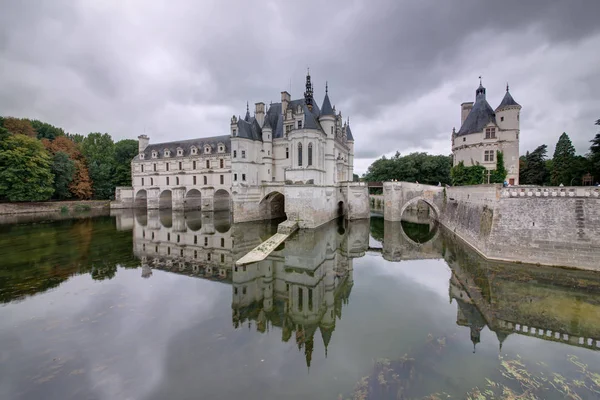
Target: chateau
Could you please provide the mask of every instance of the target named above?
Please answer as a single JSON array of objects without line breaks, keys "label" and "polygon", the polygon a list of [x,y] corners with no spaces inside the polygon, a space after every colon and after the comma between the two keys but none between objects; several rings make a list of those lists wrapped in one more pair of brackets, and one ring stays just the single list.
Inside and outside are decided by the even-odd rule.
[{"label": "chateau", "polygon": [[369,218],[367,186],[353,182],[354,140],[349,123],[331,103],[326,85],[324,98],[320,108],[314,98],[311,77],[307,73],[304,96],[293,100],[287,91],[281,92],[281,102],[270,104],[268,109],[263,101],[256,103],[253,117],[248,107],[244,117],[231,116],[228,135],[201,138],[150,145],[147,135],[139,135],[139,153],[132,161],[132,188],[117,188],[114,207],[172,208],[173,210],[198,209],[205,211],[232,210],[234,222],[239,222],[284,217],[298,221],[300,228],[313,228],[342,215],[351,218]]},{"label": "chateau", "polygon": [[519,185],[519,150],[520,114],[521,106],[512,98],[507,84],[505,95],[500,104],[494,111],[486,99],[486,90],[481,83],[476,91],[475,103],[467,102],[461,104],[461,127],[457,133],[453,128],[452,137],[453,164],[456,165],[462,161],[466,167],[479,164],[490,170],[496,169],[497,151],[503,152],[505,168],[508,172],[507,182],[512,185]]}]

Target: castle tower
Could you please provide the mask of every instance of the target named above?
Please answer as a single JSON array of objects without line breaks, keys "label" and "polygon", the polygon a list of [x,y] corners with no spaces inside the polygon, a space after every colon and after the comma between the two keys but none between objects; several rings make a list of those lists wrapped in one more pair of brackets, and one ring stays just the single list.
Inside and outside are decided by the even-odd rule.
[{"label": "castle tower", "polygon": [[326,82],[326,91],[321,110],[319,121],[326,135],[325,156],[325,170],[329,172],[325,175],[325,184],[330,185],[334,184],[334,176],[332,172],[335,168],[334,147],[335,131],[336,127],[335,126],[336,120],[335,111],[332,107],[328,94],[328,85]]}]

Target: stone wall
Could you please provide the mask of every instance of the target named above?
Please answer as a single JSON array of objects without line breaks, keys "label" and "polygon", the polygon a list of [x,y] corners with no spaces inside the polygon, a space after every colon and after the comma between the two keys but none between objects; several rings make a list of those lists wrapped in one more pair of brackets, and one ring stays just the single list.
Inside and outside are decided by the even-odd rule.
[{"label": "stone wall", "polygon": [[384,207],[384,219],[390,221],[400,221],[404,210],[414,204],[416,205],[419,200],[424,201],[434,209],[436,218],[439,216],[444,203],[444,188],[440,186],[434,186],[405,182],[385,182],[383,189],[385,202]]},{"label": "stone wall", "polygon": [[76,200],[72,201],[60,201],[38,202],[6,203],[0,203],[0,215],[26,214],[29,213],[54,213],[62,211],[82,211],[106,209],[109,208],[110,201],[106,200]]}]

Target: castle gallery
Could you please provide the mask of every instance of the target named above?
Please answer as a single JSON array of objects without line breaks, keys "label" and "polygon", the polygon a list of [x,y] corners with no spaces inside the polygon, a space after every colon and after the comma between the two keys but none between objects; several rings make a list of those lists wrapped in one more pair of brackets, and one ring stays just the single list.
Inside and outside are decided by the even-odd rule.
[{"label": "castle gallery", "polygon": [[244,117],[231,116],[228,135],[204,137],[182,141],[152,144],[146,135],[139,136],[139,154],[132,160],[132,188],[116,188],[116,203],[151,209],[170,208],[174,210],[199,209],[206,211],[232,210],[234,222],[238,222],[285,217],[298,221],[300,228],[312,228],[343,215],[349,218],[369,218],[367,186],[353,181],[354,140],[349,123],[331,103],[327,88],[320,107],[314,98],[311,77],[307,73],[304,96],[293,100],[287,91],[281,92],[281,101],[267,106],[262,101],[255,104],[254,116],[247,109]]}]

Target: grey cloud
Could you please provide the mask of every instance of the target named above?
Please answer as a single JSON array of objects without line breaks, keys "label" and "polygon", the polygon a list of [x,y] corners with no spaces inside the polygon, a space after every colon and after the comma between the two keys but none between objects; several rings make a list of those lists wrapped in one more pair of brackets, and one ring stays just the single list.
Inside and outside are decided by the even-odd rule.
[{"label": "grey cloud", "polygon": [[[358,158],[372,158],[396,150],[449,148],[449,130],[458,124],[458,105],[472,99],[478,76],[482,73],[490,94],[499,100],[502,85],[508,79],[524,101],[523,133],[530,135],[523,141],[528,148],[541,141],[553,145],[546,132],[536,132],[544,118],[566,106],[580,110],[571,125],[573,141],[583,150],[592,132],[593,109],[598,109],[597,90],[580,89],[600,83],[600,74],[592,68],[572,87],[566,70],[546,74],[556,82],[546,82],[547,88],[527,87],[537,69],[532,63],[503,71],[494,69],[506,54],[525,58],[541,48],[562,49],[600,35],[600,27],[596,19],[600,12],[600,3],[587,1],[522,1],[486,2],[467,0],[456,2],[363,0],[324,2],[313,0],[300,2],[192,1],[172,3],[165,1],[103,2],[38,0],[5,4],[0,20],[0,57],[6,66],[0,72],[0,103],[1,114],[40,118],[75,132],[107,131],[118,139],[137,136],[145,126],[150,126],[152,141],[227,133],[229,113],[244,114],[246,101],[279,101],[279,91],[288,90],[291,79],[292,97],[301,97],[306,67],[310,65],[317,99],[321,103],[326,79],[329,83],[331,100],[352,120]],[[430,117],[416,124],[393,126],[394,120],[375,130],[368,125],[386,118],[386,108],[397,107],[398,116],[415,111],[410,105],[450,82],[455,86],[447,95],[454,103],[430,106]],[[551,109],[538,107],[535,100],[550,91],[564,102]],[[579,57],[567,61],[571,68],[580,65]],[[541,92],[525,96],[521,90],[525,88]],[[538,63],[548,62],[541,55]]]}]

